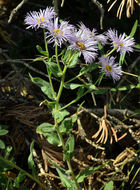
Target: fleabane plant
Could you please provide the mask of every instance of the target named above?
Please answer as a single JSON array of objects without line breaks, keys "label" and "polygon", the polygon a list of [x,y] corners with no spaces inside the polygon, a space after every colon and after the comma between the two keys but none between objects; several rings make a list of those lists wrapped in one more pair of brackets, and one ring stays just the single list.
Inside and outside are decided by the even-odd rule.
[{"label": "fleabane plant", "polygon": [[[81,174],[83,181],[86,175],[87,170],[76,176],[71,165],[71,160],[74,153],[74,137],[71,132],[71,130],[78,116],[70,117],[70,113],[65,109],[74,103],[76,103],[82,97],[88,93],[103,94],[109,89],[100,90],[100,88],[96,86],[98,79],[94,84],[91,79],[89,83],[81,78],[84,74],[85,77],[87,73],[92,77],[92,71],[94,70],[98,71],[99,76],[109,77],[114,83],[120,80],[123,74],[122,68],[116,60],[114,56],[115,51],[120,54],[133,52],[134,42],[134,38],[126,35],[125,33],[118,35],[118,31],[110,29],[103,34],[98,34],[95,28],[91,29],[87,28],[81,21],[76,27],[68,22],[70,21],[60,21],[52,7],[47,7],[46,9],[27,13],[25,20],[25,24],[27,25],[27,29],[43,29],[44,35],[45,50],[38,45],[37,49],[42,54],[33,61],[42,61],[45,63],[49,80],[45,81],[38,77],[34,77],[30,76],[32,81],[41,87],[41,90],[45,93],[46,99],[39,105],[46,104],[51,111],[54,119],[54,124],[44,123],[38,126],[36,132],[43,135],[47,139],[49,143],[62,147],[63,151],[63,160],[67,162],[68,170],[62,168],[54,163],[48,158],[51,163],[55,166],[62,182],[65,187],[80,190]],[[62,106],[60,104],[60,99],[62,95],[63,88],[67,88],[72,90],[77,88],[77,96],[70,102],[66,105]],[[79,65],[80,65],[78,75],[65,82],[65,78],[68,69],[71,69]],[[53,84],[52,75],[59,78],[60,84],[58,91],[56,92]],[[100,55],[100,49],[103,49],[105,45],[110,46],[112,49],[105,54]],[[54,49],[54,55],[50,55],[49,48],[50,44]],[[78,64],[80,57],[84,60],[85,64]],[[74,83],[75,79],[80,79],[80,83],[76,84]],[[63,139],[67,137],[67,139]]]}]

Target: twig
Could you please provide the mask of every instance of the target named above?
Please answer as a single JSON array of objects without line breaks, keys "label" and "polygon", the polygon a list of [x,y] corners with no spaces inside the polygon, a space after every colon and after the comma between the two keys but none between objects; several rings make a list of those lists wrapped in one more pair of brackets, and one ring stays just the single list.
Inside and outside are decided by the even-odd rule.
[{"label": "twig", "polygon": [[58,4],[58,0],[53,0],[54,9],[57,14],[57,17],[59,13]]},{"label": "twig", "polygon": [[[16,60],[9,59],[7,60],[2,60],[3,62],[14,63],[19,63],[23,65],[33,71],[43,76],[48,78],[49,76],[48,75],[33,67],[25,62],[26,61],[15,59]],[[53,77],[52,78],[52,79],[58,82],[59,82],[59,80]],[[13,65],[12,63],[11,65]]]},{"label": "twig", "polygon": [[14,8],[11,12],[10,16],[9,17],[8,23],[11,23],[12,19],[17,12],[23,5],[23,4],[27,2],[29,0],[23,0],[15,7],[17,8]]},{"label": "twig", "polygon": [[64,0],[62,0],[61,5],[62,8],[64,5]]},{"label": "twig", "polygon": [[100,19],[100,28],[103,29],[103,24],[104,12],[103,5],[96,0],[92,0],[93,3],[97,6],[100,11],[101,14]]}]

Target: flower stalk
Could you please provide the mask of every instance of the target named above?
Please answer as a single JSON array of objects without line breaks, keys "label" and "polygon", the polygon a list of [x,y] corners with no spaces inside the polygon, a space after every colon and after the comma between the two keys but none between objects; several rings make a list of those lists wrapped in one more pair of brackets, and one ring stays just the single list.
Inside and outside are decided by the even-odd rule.
[{"label": "flower stalk", "polygon": [[46,35],[45,28],[43,28],[44,39],[46,52],[48,60],[49,60],[49,54],[48,47],[48,43],[46,39]]}]

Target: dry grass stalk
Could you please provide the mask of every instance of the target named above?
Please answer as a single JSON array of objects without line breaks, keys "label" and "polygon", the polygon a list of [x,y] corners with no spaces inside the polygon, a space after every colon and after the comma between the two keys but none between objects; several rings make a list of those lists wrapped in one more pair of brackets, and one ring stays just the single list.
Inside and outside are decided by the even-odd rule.
[{"label": "dry grass stalk", "polygon": [[136,151],[134,148],[130,147],[131,148],[126,148],[124,151],[119,154],[113,162],[113,165],[116,167],[120,167],[121,165],[123,170],[124,165],[128,162],[132,161],[134,157],[136,157],[137,156]]},{"label": "dry grass stalk", "polygon": [[114,143],[113,142],[113,137],[117,143],[117,141],[118,141],[116,132],[109,121],[103,116],[102,118],[98,119],[99,123],[99,130],[91,137],[94,138],[98,138],[97,142],[95,143],[101,143],[105,144],[106,143],[109,136],[110,136],[110,144]]},{"label": "dry grass stalk", "polygon": [[[117,15],[116,15],[120,20],[121,18],[122,13],[125,3],[126,5],[126,15],[129,19],[133,13],[134,9],[134,2],[136,2],[140,7],[140,4],[138,0],[122,0],[117,11]],[[110,11],[117,1],[118,0],[113,1],[113,2],[109,8],[108,11]],[[109,0],[106,2],[108,3],[111,1]]]}]

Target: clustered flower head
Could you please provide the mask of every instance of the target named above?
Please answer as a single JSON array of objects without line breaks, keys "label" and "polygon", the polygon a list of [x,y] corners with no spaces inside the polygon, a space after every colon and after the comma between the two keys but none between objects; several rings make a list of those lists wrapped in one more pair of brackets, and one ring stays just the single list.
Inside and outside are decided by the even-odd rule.
[{"label": "clustered flower head", "polygon": [[[67,49],[71,49],[79,52],[79,56],[83,56],[86,63],[93,63],[96,57],[97,59],[98,47],[98,42],[99,42],[103,45],[108,44],[108,40],[111,45],[116,51],[121,53],[126,52],[132,52],[135,44],[134,42],[134,38],[129,37],[131,36],[126,36],[126,34],[125,33],[118,35],[118,31],[110,29],[105,33],[103,34],[98,34],[96,29],[94,28],[91,30],[87,27],[81,22],[78,26],[78,28],[77,28],[73,25],[69,24],[69,22],[65,21],[63,21],[59,22],[59,18],[57,17],[55,12],[53,8],[51,7],[47,7],[46,9],[42,10],[38,11],[40,12],[35,11],[27,13],[26,17],[25,18],[25,24],[28,25],[27,29],[34,28],[35,30],[39,28],[44,28],[46,31],[46,38],[48,41],[48,43],[54,43],[54,47],[56,45],[60,47],[64,44],[67,45]],[[111,57],[107,56],[103,56],[99,59],[101,66],[101,72],[104,72],[106,76],[112,78],[114,82],[120,80],[120,79],[122,75],[122,71],[121,66],[118,65],[118,63],[115,63],[115,59],[112,55]]]},{"label": "clustered flower head", "polygon": [[67,21],[63,21],[63,22],[59,24],[58,21],[59,23],[58,16],[57,18],[53,18],[55,19],[49,22],[51,23],[47,24],[46,25],[46,30],[47,28],[48,32],[46,32],[46,37],[47,39],[50,38],[48,42],[50,43],[54,42],[54,46],[56,44],[61,47],[61,45],[65,42],[67,42],[70,38],[71,40],[72,33],[74,30],[74,26],[70,25]]},{"label": "clustered flower head", "polygon": [[115,64],[115,58],[113,56],[109,57],[111,56],[105,57],[103,56],[99,58],[99,59],[101,66],[101,72],[105,73],[106,76],[111,78],[111,76],[114,82],[120,80],[122,73],[121,65],[120,67],[116,62]]},{"label": "clustered flower head", "polygon": [[26,17],[25,18],[25,24],[30,26],[27,27],[27,29],[32,28],[38,29],[39,28],[43,28],[44,26],[44,24],[49,23],[49,22],[56,14],[53,8],[51,7],[47,7],[46,9],[42,10],[38,11],[40,12],[35,11],[27,13]]},{"label": "clustered flower head", "polygon": [[135,44],[134,42],[134,38],[132,38],[129,36],[127,36],[127,38],[125,33],[118,35],[118,31],[110,29],[109,29],[107,33],[107,35],[109,39],[110,42],[111,40],[112,47],[116,48],[116,51],[122,53],[126,51],[127,52],[133,52],[133,48]]},{"label": "clustered flower head", "polygon": [[74,32],[74,35],[72,39],[71,37],[70,46],[69,45],[68,49],[72,49],[76,50],[80,52],[80,56],[82,54],[84,57],[86,63],[92,63],[95,58],[96,58],[97,54],[97,41],[92,40],[86,36],[86,35],[81,29],[79,30]]}]

